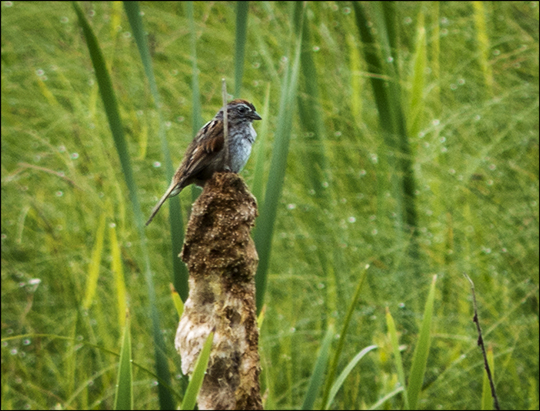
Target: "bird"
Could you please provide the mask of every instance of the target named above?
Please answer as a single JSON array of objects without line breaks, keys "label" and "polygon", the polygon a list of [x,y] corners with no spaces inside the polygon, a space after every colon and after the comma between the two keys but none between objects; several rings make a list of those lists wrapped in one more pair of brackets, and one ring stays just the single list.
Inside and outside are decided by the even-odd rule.
[{"label": "bird", "polygon": [[224,134],[223,108],[208,122],[201,128],[187,148],[182,161],[175,173],[169,186],[152,211],[146,225],[148,226],[166,200],[171,197],[178,195],[187,185],[194,184],[203,187],[206,181],[210,179],[214,172],[229,171],[237,173],[242,170],[250,156],[252,145],[255,141],[257,134],[251,122],[263,119],[257,112],[253,104],[243,99],[235,99],[227,104],[228,142],[229,151],[228,156],[225,149]]}]

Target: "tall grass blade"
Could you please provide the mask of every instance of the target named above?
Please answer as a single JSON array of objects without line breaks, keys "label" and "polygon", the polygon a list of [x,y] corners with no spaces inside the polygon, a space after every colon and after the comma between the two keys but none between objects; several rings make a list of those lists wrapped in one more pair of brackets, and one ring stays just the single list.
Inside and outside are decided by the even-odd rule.
[{"label": "tall grass blade", "polygon": [[328,181],[328,161],[325,154],[324,142],[324,138],[326,134],[323,120],[324,114],[320,102],[318,83],[318,77],[316,67],[312,57],[311,38],[309,27],[309,22],[306,20],[303,25],[301,61],[301,77],[303,81],[300,84],[298,96],[298,107],[300,123],[306,137],[305,152],[304,151],[305,160],[303,164],[306,168],[305,173],[306,179],[318,200],[322,208],[327,207],[328,197],[328,190],[324,188],[323,183]]},{"label": "tall grass blade", "polygon": [[[191,55],[192,65],[192,135],[195,136],[203,124],[201,114],[202,110],[201,107],[198,68],[197,63],[197,50],[196,46],[197,40],[197,36],[194,15],[194,8],[193,1],[186,1],[186,12],[189,22]],[[194,202],[200,192],[196,186],[192,184],[191,191],[192,202]]]},{"label": "tall grass blade", "polygon": [[304,400],[301,410],[312,410],[321,384],[322,384],[328,360],[331,343],[334,335],[333,327],[329,327],[323,340],[317,359]]},{"label": "tall grass blade", "polygon": [[[152,330],[156,362],[156,371],[160,379],[170,386],[170,373],[165,353],[165,346],[161,330],[159,317],[156,305],[156,298],[144,229],[144,221],[139,202],[132,170],[130,156],[124,136],[123,126],[120,117],[115,95],[112,84],[102,53],[95,35],[79,5],[76,2],[72,3],[83,31],[88,47],[108,120],[122,168],[133,210],[135,223],[138,231],[141,247],[141,254],[144,261],[144,272],[149,300],[150,314],[152,321]],[[164,385],[160,384],[158,388],[161,409],[171,409],[175,407],[171,395]]]},{"label": "tall grass blade", "polygon": [[265,162],[265,158],[267,143],[267,135],[268,137],[270,110],[269,111],[270,99],[270,91],[271,85],[270,81],[267,85],[262,113],[262,123],[258,131],[257,142],[254,147],[254,151],[255,165],[253,181],[251,190],[257,201],[259,209],[261,209],[263,204],[263,199]]},{"label": "tall grass blade", "polygon": [[111,270],[115,279],[116,288],[117,312],[120,329],[125,327],[127,307],[127,296],[122,263],[121,252],[116,233],[116,226],[112,224],[109,229],[109,233],[111,252]]},{"label": "tall grass blade", "polygon": [[196,403],[198,394],[202,385],[207,368],[213,342],[214,332],[210,332],[196,362],[190,381],[185,393],[181,408],[183,410],[194,410]]},{"label": "tall grass blade", "polygon": [[404,409],[407,410],[411,409],[409,403],[406,387],[406,383],[405,376],[402,359],[399,347],[399,343],[396,329],[394,320],[387,306],[386,311],[386,319],[388,331],[390,338],[398,375],[398,379],[403,390],[404,404]]},{"label": "tall grass blade", "polygon": [[[264,303],[264,295],[266,287],[267,273],[270,259],[271,245],[278,204],[282,191],[286,169],[290,137],[292,128],[292,118],[300,68],[300,58],[302,42],[302,31],[300,23],[297,33],[291,40],[291,47],[294,51],[293,64],[288,63],[281,93],[279,114],[275,140],[264,202],[254,235],[255,242],[259,256],[259,263],[256,278],[256,292],[257,310],[260,311]],[[293,21],[303,20],[304,7],[291,4],[294,8]]]},{"label": "tall grass blade", "polygon": [[441,78],[440,69],[440,45],[441,41],[440,36],[440,3],[437,1],[433,1],[430,8],[431,20],[430,26],[432,27],[431,34],[429,39],[430,49],[430,57],[431,76],[434,83],[432,95],[433,95],[432,101],[434,105],[433,110],[436,118],[440,118],[441,108],[440,94],[441,90],[440,83]]},{"label": "tall grass blade", "polygon": [[[311,41],[311,37],[308,18],[306,18],[302,28],[301,77],[298,95],[298,107],[299,117],[304,143],[300,146],[304,149],[302,154],[303,158],[302,164],[304,172],[307,189],[314,193],[314,200],[321,213],[331,209],[328,185],[330,178],[330,170],[325,152],[325,139],[326,133],[324,125],[324,113],[320,102],[317,70],[312,56],[313,52]],[[317,247],[317,253],[320,269],[328,282],[326,302],[328,307],[328,312],[336,311],[337,291],[335,274],[339,269],[330,267],[330,260],[328,250],[323,247]],[[330,239],[334,238],[331,232],[332,221],[321,219],[316,234],[321,238]]]},{"label": "tall grass blade", "polygon": [[331,390],[334,383],[334,378],[341,355],[342,354],[345,340],[354,311],[356,309],[363,283],[367,275],[367,271],[369,267],[369,263],[361,273],[352,299],[349,305],[347,313],[343,323],[342,329],[340,333],[340,337],[332,360],[326,380],[326,384],[323,396],[323,405],[329,406],[331,402],[329,398],[331,394]]},{"label": "tall grass blade", "polygon": [[407,128],[409,137],[417,135],[422,124],[424,109],[424,102],[425,100],[423,95],[424,91],[426,75],[427,59],[427,51],[426,32],[424,24],[424,14],[420,13],[418,20],[416,44],[410,83],[412,85],[409,97],[408,119]]},{"label": "tall grass blade", "polygon": [[192,131],[193,136],[195,136],[203,124],[201,114],[201,106],[200,95],[199,80],[197,62],[197,47],[196,49],[197,37],[194,16],[194,8],[193,1],[186,1],[186,11],[189,22],[190,36],[190,42],[192,66],[192,110],[193,114]]},{"label": "tall grass blade", "polygon": [[399,386],[399,387],[389,393],[383,397],[374,404],[368,408],[370,410],[374,410],[378,408],[387,401],[395,396],[401,392],[405,390],[403,386]]},{"label": "tall grass blade", "polygon": [[[149,50],[148,43],[146,39],[139,6],[139,2],[124,1],[124,7],[129,20],[130,24],[148,80],[151,92],[159,118],[159,128],[158,133],[161,143],[162,155],[164,159],[167,184],[172,178],[175,170],[171,158],[165,131],[161,100],[158,91]],[[169,199],[170,211],[169,217],[172,247],[173,275],[173,282],[175,287],[184,302],[187,298],[188,294],[188,273],[185,265],[178,256],[182,248],[184,238],[183,234],[184,230],[181,209],[179,201],[179,196]]]},{"label": "tall grass blade", "polygon": [[96,291],[103,248],[106,218],[106,214],[102,213],[96,232],[96,236],[94,245],[92,252],[85,289],[85,296],[83,300],[83,307],[86,311],[90,307],[94,299]]},{"label": "tall grass blade", "polygon": [[350,373],[362,358],[368,353],[379,347],[376,345],[370,345],[362,350],[349,362],[342,372],[338,377],[332,386],[328,400],[324,407],[327,411],[330,407],[337,393]]},{"label": "tall grass blade", "polygon": [[184,310],[184,306],[183,302],[178,293],[175,289],[173,285],[174,284],[170,284],[171,294],[173,301],[175,307],[179,318],[180,319],[182,315]]},{"label": "tall grass blade", "polygon": [[236,99],[240,97],[242,82],[244,67],[244,63],[245,47],[247,35],[247,28],[249,5],[249,1],[237,1],[236,12],[236,30],[235,53],[235,88],[234,95]]},{"label": "tall grass blade", "polygon": [[489,61],[490,53],[489,37],[487,31],[485,15],[484,2],[480,1],[473,1],[474,19],[476,28],[476,37],[478,45],[479,55],[479,63],[483,73],[486,90],[489,96],[493,95],[493,84],[494,82],[492,69]]},{"label": "tall grass blade", "polygon": [[[482,402],[481,406],[481,410],[494,410],[494,402],[488,375],[486,370],[484,368],[483,379]],[[487,350],[487,358],[493,380],[495,379],[494,366],[494,362],[493,347],[489,346]]]},{"label": "tall grass blade", "polygon": [[[376,24],[380,46],[380,54],[374,38],[370,31],[366,14],[363,9],[363,5],[358,2],[353,2],[357,26],[361,39],[368,70],[374,74],[371,78],[371,82],[379,115],[379,122],[388,150],[388,161],[391,167],[396,171],[392,173],[392,186],[393,196],[397,203],[397,216],[401,229],[407,231],[417,226],[417,214],[414,200],[415,192],[415,183],[410,152],[401,99],[400,79],[398,69],[398,51],[396,47],[395,18],[394,6],[388,2],[372,2],[374,20]],[[413,240],[411,254],[414,258],[418,253],[416,244]]]},{"label": "tall grass blade", "polygon": [[410,409],[416,409],[418,397],[422,387],[431,341],[431,327],[435,294],[435,287],[437,276],[434,274],[426,304],[420,333],[413,357],[409,378],[408,392],[407,390]]},{"label": "tall grass blade", "polygon": [[117,382],[114,407],[115,410],[133,410],[133,385],[132,362],[130,327],[130,321],[127,311],[123,313],[126,318],[124,322],[125,323],[120,354]]},{"label": "tall grass blade", "polygon": [[361,68],[360,55],[356,43],[355,38],[351,33],[347,37],[348,48],[351,74],[351,85],[350,83],[351,91],[351,105],[353,117],[357,125],[360,125],[362,121],[362,79],[360,73]]}]

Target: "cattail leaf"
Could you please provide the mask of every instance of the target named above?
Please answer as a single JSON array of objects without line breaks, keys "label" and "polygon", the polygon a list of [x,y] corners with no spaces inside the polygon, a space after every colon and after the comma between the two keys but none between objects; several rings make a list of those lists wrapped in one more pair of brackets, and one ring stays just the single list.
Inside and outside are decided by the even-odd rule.
[{"label": "cattail leaf", "polygon": [[[156,305],[156,298],[147,246],[146,237],[144,230],[144,222],[137,194],[137,189],[133,175],[130,156],[124,136],[124,131],[119,112],[116,97],[105,61],[96,37],[78,3],[72,3],[85,36],[105,110],[122,168],[125,181],[128,188],[136,225],[140,240],[141,254],[144,261],[144,272],[149,300],[149,309],[152,322],[152,331],[154,340],[157,376],[168,385],[170,385],[170,373],[165,353],[165,346],[161,330],[159,316]],[[170,393],[166,388],[164,384],[159,384],[158,389],[161,409],[169,409],[176,408]]]},{"label": "cattail leaf", "polygon": [[124,316],[126,317],[120,353],[117,382],[115,396],[114,410],[133,410],[133,384],[132,361],[130,326],[129,316],[125,311]]}]

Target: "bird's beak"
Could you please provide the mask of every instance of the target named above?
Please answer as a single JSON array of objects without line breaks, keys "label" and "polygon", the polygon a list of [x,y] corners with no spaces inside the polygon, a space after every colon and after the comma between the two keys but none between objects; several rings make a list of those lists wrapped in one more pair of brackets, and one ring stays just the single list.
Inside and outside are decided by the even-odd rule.
[{"label": "bird's beak", "polygon": [[262,118],[256,111],[251,113],[251,118],[254,120],[262,120]]}]

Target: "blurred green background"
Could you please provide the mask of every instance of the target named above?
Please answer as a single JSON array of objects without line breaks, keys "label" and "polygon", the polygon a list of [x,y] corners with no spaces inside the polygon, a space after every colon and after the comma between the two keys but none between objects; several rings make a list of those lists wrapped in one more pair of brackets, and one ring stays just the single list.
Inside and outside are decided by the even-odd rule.
[{"label": "blurred green background", "polygon": [[[467,272],[475,282],[485,341],[493,348],[496,386],[503,409],[538,409],[538,171],[538,2],[399,2],[391,4],[393,21],[385,21],[379,3],[309,2],[305,7],[300,75],[283,190],[278,201],[265,298],[266,309],[260,339],[262,391],[267,408],[300,408],[323,336],[330,325],[340,330],[361,272],[370,265],[338,365],[338,373],[364,346],[379,345],[349,375],[331,406],[336,409],[368,408],[397,387],[398,377],[384,318],[387,306],[397,323],[405,369],[409,371],[432,275],[437,275],[431,347],[418,407],[425,409],[478,409],[482,393],[483,364],[472,319],[471,289],[462,274]],[[118,303],[123,290],[117,274],[123,274],[132,327],[133,361],[151,371],[154,367],[154,347],[140,244],[131,206],[84,37],[70,2],[2,2],[2,218],[2,409],[112,408],[124,306]],[[81,2],[104,53],[117,97],[143,213],[147,215],[167,186],[158,136],[159,120],[124,9],[119,2]],[[290,62],[295,29],[288,3],[250,2],[242,92],[268,123],[259,138],[242,176],[252,189],[257,165],[265,175],[255,189],[262,205],[264,182],[268,181],[286,65]],[[189,21],[185,3],[140,3],[160,96],[170,154],[175,168],[193,135],[192,62]],[[226,77],[231,94],[234,86],[236,3],[198,1],[193,5],[202,121],[209,121],[221,106],[221,77]],[[180,390],[180,361],[173,344],[178,318],[169,290],[173,263],[166,205],[146,231],[161,327],[174,388]],[[156,378],[142,367],[134,367],[136,409],[158,408]],[[188,189],[180,195],[184,220],[188,214],[193,196]],[[387,65],[375,68],[368,54],[374,49]],[[386,115],[402,115],[401,129],[391,128]],[[382,406],[389,409],[403,407],[399,394]],[[369,48],[360,30],[372,35],[375,43]],[[89,292],[90,278],[97,279],[95,292]],[[389,96],[388,106],[381,106],[380,95]],[[412,216],[417,230],[406,227]]]}]

